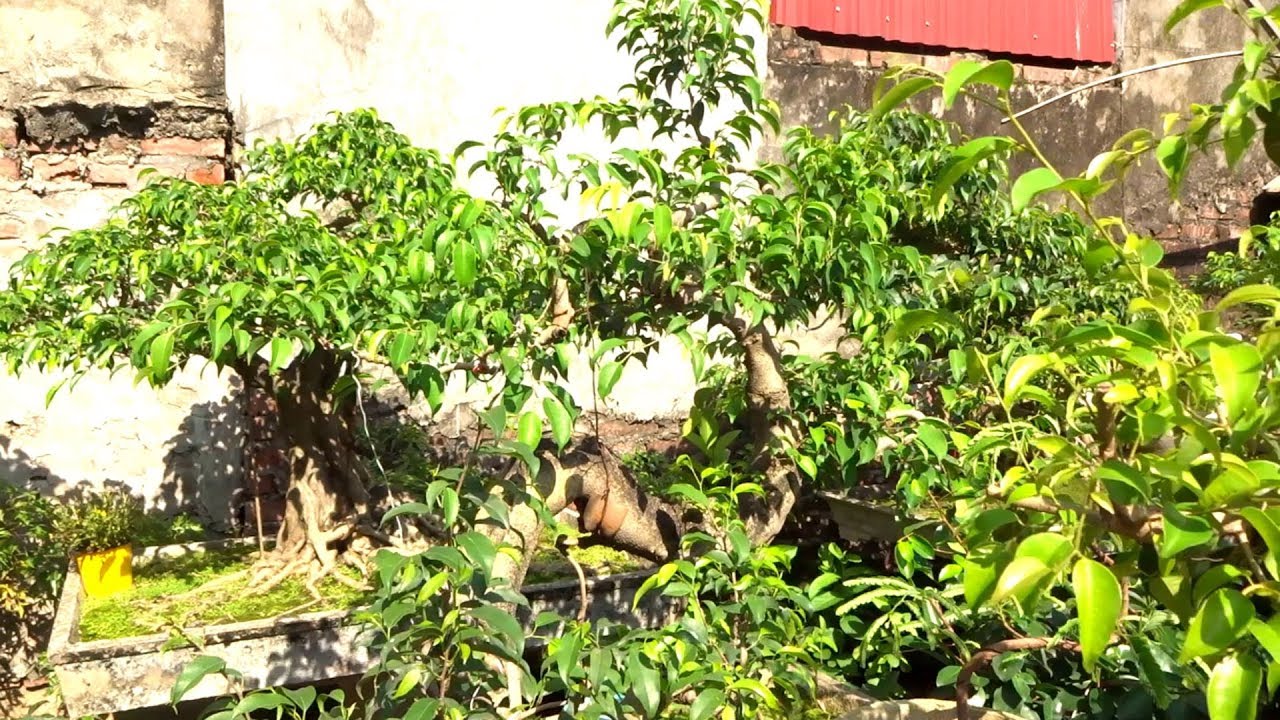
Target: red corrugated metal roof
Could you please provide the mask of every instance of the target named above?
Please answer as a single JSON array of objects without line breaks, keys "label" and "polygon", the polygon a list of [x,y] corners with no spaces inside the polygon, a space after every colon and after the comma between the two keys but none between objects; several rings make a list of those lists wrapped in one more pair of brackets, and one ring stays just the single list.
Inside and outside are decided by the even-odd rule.
[{"label": "red corrugated metal roof", "polygon": [[954,49],[960,49],[1109,64],[1115,61],[1113,0],[772,0],[771,21],[777,24],[837,34]]}]

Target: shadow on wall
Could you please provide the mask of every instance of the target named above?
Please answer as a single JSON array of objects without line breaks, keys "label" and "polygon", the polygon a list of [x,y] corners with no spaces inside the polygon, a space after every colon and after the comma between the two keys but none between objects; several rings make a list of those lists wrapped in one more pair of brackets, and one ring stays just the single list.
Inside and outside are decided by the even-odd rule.
[{"label": "shadow on wall", "polygon": [[[226,532],[232,527],[232,500],[244,476],[245,414],[243,394],[237,381],[222,397],[183,407],[168,403],[176,412],[169,414],[163,402],[154,403],[164,411],[136,418],[109,417],[87,434],[67,432],[58,438],[35,412],[29,421],[0,423],[0,480],[56,498],[76,492],[99,490],[109,486],[122,486],[144,500],[147,509],[171,516],[183,512],[194,515],[215,531]],[[38,427],[35,435],[26,428]]]},{"label": "shadow on wall", "polygon": [[195,404],[181,424],[178,432],[165,442],[164,479],[154,500],[156,508],[166,513],[193,512],[208,528],[227,534],[237,525],[234,506],[244,481],[246,436],[245,407],[243,394],[238,391],[228,395],[226,399]]}]

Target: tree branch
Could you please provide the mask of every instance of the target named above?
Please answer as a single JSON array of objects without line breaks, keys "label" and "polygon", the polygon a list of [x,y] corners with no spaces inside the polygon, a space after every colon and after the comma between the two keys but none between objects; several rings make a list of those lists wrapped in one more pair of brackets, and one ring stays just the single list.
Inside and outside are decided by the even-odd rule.
[{"label": "tree branch", "polygon": [[1068,640],[1055,641],[1049,638],[1016,638],[996,642],[977,651],[961,670],[957,677],[956,686],[957,720],[969,720],[969,705],[970,681],[973,675],[982,670],[1000,655],[1009,652],[1026,651],[1046,648],[1052,646],[1073,652],[1080,652],[1078,643]]}]

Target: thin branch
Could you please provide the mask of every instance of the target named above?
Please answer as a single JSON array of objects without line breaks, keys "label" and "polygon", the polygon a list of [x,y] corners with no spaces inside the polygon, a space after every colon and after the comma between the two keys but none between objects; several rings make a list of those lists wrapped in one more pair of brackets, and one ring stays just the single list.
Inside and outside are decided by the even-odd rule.
[{"label": "thin branch", "polygon": [[1066,640],[1056,641],[1050,638],[1019,638],[1003,640],[987,646],[976,652],[961,670],[957,677],[956,688],[957,720],[969,720],[969,707],[968,702],[971,677],[983,669],[999,656],[1005,653],[1043,649],[1051,646],[1073,652],[1079,652],[1080,648],[1077,642]]}]

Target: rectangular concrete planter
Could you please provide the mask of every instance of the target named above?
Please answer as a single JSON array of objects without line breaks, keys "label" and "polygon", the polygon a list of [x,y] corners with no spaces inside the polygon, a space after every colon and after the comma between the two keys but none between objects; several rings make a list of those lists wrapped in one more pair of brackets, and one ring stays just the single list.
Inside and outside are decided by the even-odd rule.
[{"label": "rectangular concrete planter", "polygon": [[[204,646],[203,650],[187,647],[172,649],[171,635],[163,633],[121,639],[80,642],[78,630],[84,593],[73,562],[63,587],[48,653],[71,718],[166,705],[171,689],[183,667],[198,655],[215,655],[243,674],[244,689],[320,681],[358,676],[371,667],[370,653],[358,637],[362,630],[347,611],[328,611],[187,629],[186,634]],[[631,609],[632,595],[652,571],[643,571],[588,579],[588,617],[635,625],[655,626],[672,618],[673,605],[652,592],[634,613]],[[542,612],[555,612],[566,617],[576,617],[581,603],[580,583],[575,579],[527,586],[523,589],[531,607],[519,611],[518,616],[528,629]],[[226,543],[199,543],[146,549],[135,557],[135,568],[154,559],[220,546]],[[209,676],[188,693],[186,699],[212,698],[232,692],[223,676]]]}]

